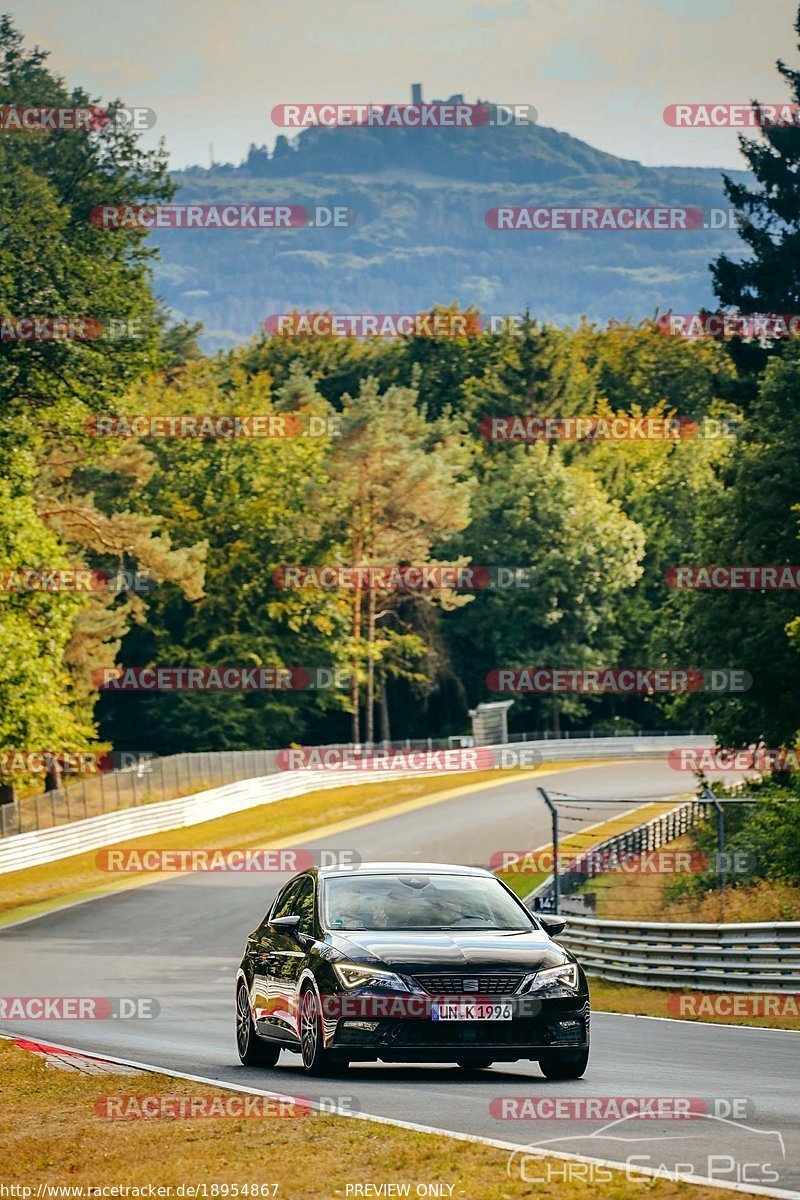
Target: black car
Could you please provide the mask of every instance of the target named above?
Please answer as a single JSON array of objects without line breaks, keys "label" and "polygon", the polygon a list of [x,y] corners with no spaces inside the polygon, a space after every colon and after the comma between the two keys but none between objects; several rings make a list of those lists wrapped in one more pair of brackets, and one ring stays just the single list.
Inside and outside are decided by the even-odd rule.
[{"label": "black car", "polygon": [[245,1065],[275,1066],[282,1048],[300,1052],[306,1070],[316,1074],[334,1072],[355,1061],[454,1062],[465,1068],[484,1068],[496,1061],[536,1060],[548,1079],[574,1079],[584,1074],[589,1054],[589,996],[585,974],[573,955],[551,939],[564,929],[564,920],[531,913],[505,885],[487,870],[438,864],[373,862],[350,868],[312,868],[294,877],[280,892],[258,928],[249,936],[236,981],[236,1028],[239,1057]]}]

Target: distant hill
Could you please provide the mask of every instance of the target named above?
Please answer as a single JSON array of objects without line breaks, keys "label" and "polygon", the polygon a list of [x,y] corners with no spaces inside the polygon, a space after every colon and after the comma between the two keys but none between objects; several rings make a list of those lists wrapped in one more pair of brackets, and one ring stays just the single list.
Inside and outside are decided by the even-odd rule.
[{"label": "distant hill", "polygon": [[364,312],[411,312],[454,300],[494,313],[521,313],[527,306],[538,318],[573,324],[583,313],[596,320],[650,316],[657,310],[691,311],[713,304],[708,263],[723,249],[736,252],[740,242],[734,229],[679,231],[498,232],[486,227],[485,210],[498,205],[692,205],[705,209],[727,207],[718,169],[652,168],[607,154],[555,129],[534,125],[508,128],[445,129],[311,128],[292,139],[279,138],[273,153],[253,145],[244,163],[191,168],[175,174],[179,202],[216,203],[288,202],[304,205],[348,205],[356,211],[355,224],[347,229],[233,230],[169,230],[154,234],[163,255],[157,270],[158,290],[176,317],[203,322],[207,350],[250,339],[268,315],[300,309]]}]

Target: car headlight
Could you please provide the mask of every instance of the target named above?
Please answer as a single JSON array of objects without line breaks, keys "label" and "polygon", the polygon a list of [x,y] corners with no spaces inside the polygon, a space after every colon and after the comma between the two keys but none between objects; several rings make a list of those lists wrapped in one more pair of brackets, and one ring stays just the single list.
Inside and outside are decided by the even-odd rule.
[{"label": "car headlight", "polygon": [[334,970],[337,976],[344,986],[351,989],[362,988],[372,988],[408,992],[412,990],[401,976],[391,971],[378,969],[365,965],[338,962],[333,964]]},{"label": "car headlight", "polygon": [[574,963],[567,963],[560,966],[543,970],[538,972],[529,978],[528,992],[538,992],[547,991],[561,987],[577,990],[578,984],[578,966]]}]

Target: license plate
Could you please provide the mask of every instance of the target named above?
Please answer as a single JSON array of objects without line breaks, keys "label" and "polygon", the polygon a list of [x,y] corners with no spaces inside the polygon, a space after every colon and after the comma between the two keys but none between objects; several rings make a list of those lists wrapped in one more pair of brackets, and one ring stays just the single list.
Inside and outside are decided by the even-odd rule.
[{"label": "license plate", "polygon": [[447,1021],[512,1021],[512,1005],[507,1002],[457,1002],[453,1003],[437,1002],[432,1005],[432,1020]]}]

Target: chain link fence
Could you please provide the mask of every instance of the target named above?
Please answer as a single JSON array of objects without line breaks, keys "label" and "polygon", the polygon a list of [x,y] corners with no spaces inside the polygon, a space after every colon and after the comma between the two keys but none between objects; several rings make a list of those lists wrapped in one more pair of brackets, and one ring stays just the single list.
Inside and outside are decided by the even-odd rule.
[{"label": "chain link fence", "polygon": [[276,750],[264,751],[229,751],[186,753],[157,758],[141,758],[120,770],[88,776],[66,786],[34,795],[16,798],[13,802],[0,806],[0,836],[4,837],[47,828],[132,807],[191,795],[197,792],[245,779],[272,774],[276,771]]},{"label": "chain link fence", "polygon": [[[246,779],[274,774],[278,770],[276,750],[249,751],[233,750],[185,753],[162,757],[138,757],[123,769],[87,776],[54,790],[18,797],[0,806],[0,838],[40,830],[131,807],[188,796],[201,791]],[[332,744],[320,749],[339,749],[368,753],[373,749],[425,751],[472,747],[474,739],[468,735],[456,735],[446,738],[411,739],[357,746],[347,743]],[[606,739],[615,735],[603,732],[573,731],[557,735],[548,730],[509,734],[509,744],[543,741],[559,742],[591,738]],[[620,738],[685,737],[692,733],[668,731],[641,731],[637,734],[619,733]]]},{"label": "chain link fence", "polygon": [[[595,844],[586,850],[570,854],[569,868],[558,877],[558,896],[562,897],[571,895],[590,879],[604,874],[607,868],[604,864],[609,855],[616,854],[622,857],[644,853],[658,849],[681,837],[697,824],[708,817],[707,804],[691,801],[656,816],[644,823]],[[525,903],[537,911],[551,913],[556,910],[556,898],[555,881],[551,878],[540,885],[525,898]]]}]

